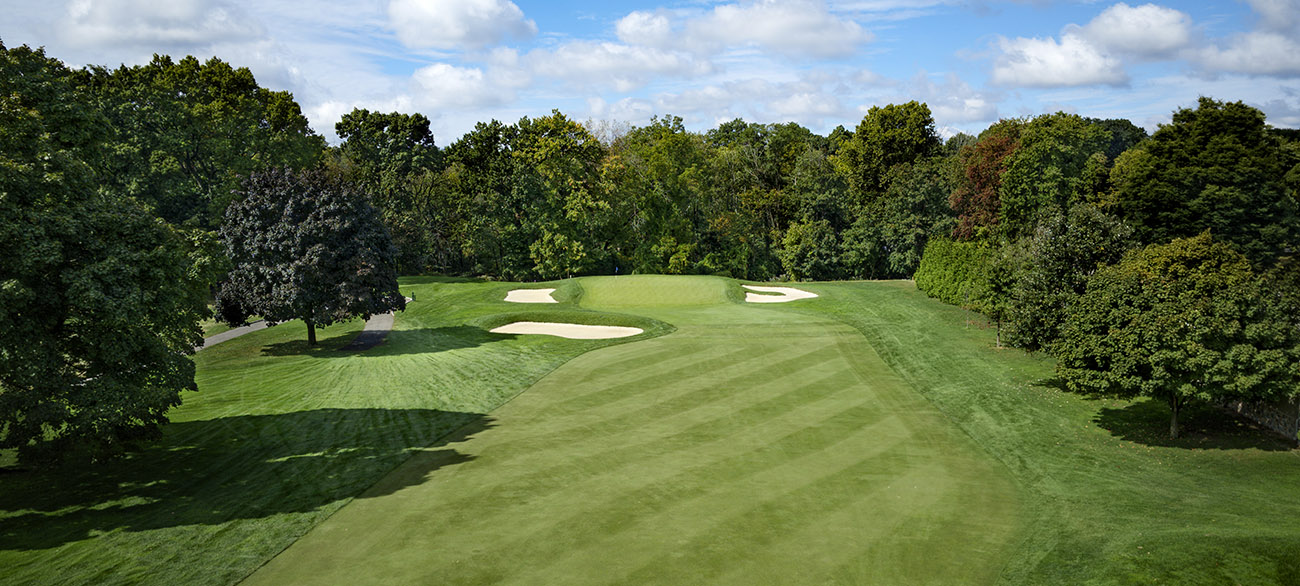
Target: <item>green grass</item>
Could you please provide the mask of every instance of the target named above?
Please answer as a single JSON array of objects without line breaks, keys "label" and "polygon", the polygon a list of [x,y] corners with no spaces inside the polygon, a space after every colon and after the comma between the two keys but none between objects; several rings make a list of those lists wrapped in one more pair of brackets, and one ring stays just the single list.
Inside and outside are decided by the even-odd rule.
[{"label": "green grass", "polygon": [[[201,392],[187,394],[162,440],[109,467],[89,470],[0,470],[0,583],[234,583],[256,571],[250,583],[310,582],[327,570],[334,582],[765,583],[1300,583],[1300,460],[1283,443],[1210,409],[1189,413],[1185,438],[1166,440],[1167,412],[1159,404],[1088,399],[1061,391],[1045,358],[993,347],[993,333],[963,311],[927,299],[908,282],[807,284],[820,298],[781,305],[745,305],[737,282],[707,277],[620,276],[523,285],[428,277],[403,280],[403,292],[415,298],[384,345],[358,355],[338,351],[362,328],[359,320],[322,329],[320,348],[308,349],[302,323],[284,324],[223,343],[196,355]],[[643,326],[648,333],[624,340],[594,341],[489,334],[483,328],[522,318]],[[525,306],[501,301],[512,287],[553,287],[560,304]]]}]

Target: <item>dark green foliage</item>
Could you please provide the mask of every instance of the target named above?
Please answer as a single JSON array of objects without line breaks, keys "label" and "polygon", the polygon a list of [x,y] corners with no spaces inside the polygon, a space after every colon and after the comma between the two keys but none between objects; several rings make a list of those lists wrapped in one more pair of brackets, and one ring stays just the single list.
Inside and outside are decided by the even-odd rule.
[{"label": "dark green foliage", "polygon": [[202,339],[198,323],[206,313],[204,299],[209,271],[198,259],[202,245],[192,244],[133,201],[103,188],[94,164],[110,134],[105,120],[69,81],[70,72],[58,62],[26,47],[7,49],[0,45],[0,251],[0,397],[0,449],[17,449],[21,460],[33,463],[61,460],[95,461],[117,454],[134,441],[157,438],[168,409],[179,404],[181,390],[196,390],[193,365],[187,356]]},{"label": "dark green foliage", "polygon": [[1002,232],[1010,239],[1028,235],[1039,219],[1054,213],[1065,213],[1072,205],[1089,200],[1105,161],[1093,155],[1103,155],[1111,140],[1111,133],[1075,114],[1057,113],[1038,117],[1023,125],[1019,135],[1019,147],[1007,157],[999,188],[1000,214],[999,224]]},{"label": "dark green foliage", "polygon": [[375,209],[350,184],[318,171],[294,172],[285,168],[255,173],[245,182],[240,199],[229,208],[220,234],[234,267],[219,293],[219,308],[239,307],[239,315],[220,315],[221,320],[234,324],[242,321],[248,312],[258,314],[271,324],[300,318],[307,323],[309,344],[315,345],[315,327],[405,308],[405,302],[397,287],[393,245]]},{"label": "dark green foliage", "polygon": [[782,251],[780,255],[782,264],[790,278],[797,281],[810,280],[830,280],[839,276],[839,262],[837,258],[838,245],[835,233],[824,219],[815,221],[797,223],[790,226],[784,238]]},{"label": "dark green foliage", "polygon": [[982,242],[956,241],[943,237],[929,239],[914,277],[917,288],[930,296],[950,304],[968,308],[977,308],[984,291],[988,290],[989,265],[994,262],[995,249]]},{"label": "dark green foliage", "polygon": [[400,272],[420,273],[431,265],[440,248],[444,248],[447,231],[446,195],[437,180],[442,158],[429,127],[429,120],[422,114],[382,113],[355,108],[335,125],[336,133],[342,141],[337,150],[336,170],[373,198],[372,203],[378,208],[398,250],[397,262]]},{"label": "dark green foliage", "polygon": [[1209,233],[1131,252],[1117,265],[1103,268],[1089,279],[1085,293],[1072,305],[1063,327],[1061,343],[1055,346],[1060,377],[1074,391],[1117,397],[1148,396],[1167,403],[1171,407],[1170,435],[1178,437],[1178,412],[1187,402],[1230,399],[1274,401],[1294,396],[1300,383],[1300,331],[1265,300],[1247,259],[1227,244],[1214,241]]},{"label": "dark green foliage", "polygon": [[974,146],[977,142],[977,138],[963,132],[959,132],[944,142],[944,156],[956,156],[967,146]]},{"label": "dark green foliage", "polygon": [[1135,228],[1141,242],[1161,243],[1211,230],[1216,237],[1233,244],[1257,266],[1268,266],[1289,247],[1295,247],[1300,230],[1295,192],[1287,187],[1285,176],[1298,162],[1267,129],[1262,112],[1238,102],[1228,103],[1201,97],[1197,109],[1178,109],[1171,123],[1163,126],[1148,139],[1119,157],[1111,174],[1112,191],[1105,201],[1114,212]]},{"label": "dark green foliage", "polygon": [[1107,160],[1113,162],[1124,152],[1148,138],[1148,134],[1145,129],[1137,126],[1127,119],[1105,119],[1085,118],[1087,122],[1103,129],[1110,134],[1110,141],[1105,150],[1104,154]]},{"label": "dark green foliage", "polygon": [[931,237],[949,234],[955,225],[954,215],[948,203],[948,197],[952,190],[951,168],[947,159],[932,158],[920,160],[913,164],[897,164],[886,176],[887,188],[883,197],[878,201],[880,225],[884,247],[887,251],[887,266],[890,278],[910,278],[916,271],[927,243]]},{"label": "dark green foliage", "polygon": [[1072,207],[1068,214],[1055,214],[1040,222],[1026,244],[1024,267],[1010,293],[1009,319],[1013,323],[1011,343],[1031,351],[1050,349],[1060,336],[1061,325],[1073,302],[1085,291],[1088,278],[1103,266],[1117,262],[1135,243],[1129,226],[1087,204],[1080,204]]},{"label": "dark green foliage", "polygon": [[91,66],[75,76],[110,122],[113,132],[106,153],[104,179],[116,189],[151,206],[159,216],[172,223],[212,229],[219,224],[232,193],[251,171],[281,166],[304,168],[317,164],[325,147],[324,139],[313,132],[291,93],[261,88],[248,68],[237,68],[214,57],[203,63],[191,56],[174,62],[170,57],[157,55],[146,65],[114,69]]},{"label": "dark green foliage", "polygon": [[859,124],[851,139],[845,142],[837,154],[852,188],[862,197],[872,198],[882,192],[885,186],[885,174],[896,164],[913,162],[919,159],[940,154],[943,145],[936,132],[931,112],[926,104],[913,101],[903,104],[890,104],[883,107],[873,106]]}]

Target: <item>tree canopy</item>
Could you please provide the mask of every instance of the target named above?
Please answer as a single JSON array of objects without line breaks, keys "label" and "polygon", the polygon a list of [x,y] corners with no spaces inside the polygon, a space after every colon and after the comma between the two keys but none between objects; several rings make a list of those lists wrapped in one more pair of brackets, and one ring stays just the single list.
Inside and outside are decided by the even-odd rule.
[{"label": "tree canopy", "polygon": [[0,259],[0,448],[16,449],[24,462],[46,462],[64,459],[94,461],[119,453],[134,441],[157,437],[170,407],[179,404],[181,390],[196,390],[193,364],[187,356],[202,339],[198,321],[206,314],[204,273],[192,264],[186,239],[139,204],[113,191],[95,167],[111,135],[108,121],[71,82],[72,75],[62,64],[26,47],[7,49],[0,45],[0,249],[6,252]]},{"label": "tree canopy", "polygon": [[271,324],[301,318],[308,327],[308,344],[316,344],[315,327],[329,325],[338,321],[404,309],[405,300],[398,290],[393,259],[396,252],[375,208],[348,183],[318,171],[295,172],[288,169],[273,169],[252,174],[245,182],[238,201],[229,207],[220,233],[233,267],[219,294],[222,320],[239,324],[249,312],[260,315]]},{"label": "tree canopy", "polygon": [[1109,178],[1114,188],[1104,202],[1137,230],[1139,240],[1160,243],[1210,230],[1218,237],[1233,244],[1257,265],[1270,265],[1280,254],[1300,241],[1300,221],[1294,189],[1287,189],[1286,176],[1299,161],[1268,130],[1263,113],[1239,102],[1222,102],[1202,97],[1196,109],[1182,108],[1175,113],[1171,122],[1119,157]]},{"label": "tree canopy", "polygon": [[1119,264],[1103,268],[1090,278],[1085,292],[1069,310],[1057,351],[1060,376],[1072,390],[1121,397],[1148,396],[1168,403],[1171,409],[1170,435],[1177,438],[1179,409],[1188,402],[1221,399],[1273,400],[1295,396],[1300,379],[1300,332],[1269,303],[1265,303],[1247,258],[1227,244],[1215,241],[1208,232],[1197,236],[1146,247],[1125,256]]}]

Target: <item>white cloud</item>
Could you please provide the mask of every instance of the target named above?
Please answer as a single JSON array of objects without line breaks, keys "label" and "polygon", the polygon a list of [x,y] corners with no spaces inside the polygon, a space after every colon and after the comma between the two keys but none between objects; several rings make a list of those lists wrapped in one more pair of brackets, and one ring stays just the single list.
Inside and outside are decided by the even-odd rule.
[{"label": "white cloud", "polygon": [[616,33],[619,39],[628,44],[657,47],[666,46],[672,41],[672,27],[668,16],[662,13],[653,13],[641,11],[633,11],[618,21],[616,25]]},{"label": "white cloud", "polygon": [[508,0],[392,0],[388,7],[390,22],[399,39],[405,46],[415,48],[458,49],[478,49],[495,45],[508,38],[527,39],[538,33],[535,21],[526,19],[519,7]]},{"label": "white cloud", "polygon": [[573,41],[552,49],[537,50],[529,53],[525,59],[530,69],[538,75],[559,78],[589,86],[611,85],[618,91],[625,92],[641,87],[657,76],[693,76],[712,72],[712,65],[705,61],[699,61],[688,54],[648,47],[607,42]]},{"label": "white cloud", "polygon": [[1128,81],[1120,60],[1103,52],[1079,35],[1066,31],[1059,42],[1052,38],[1032,38],[998,39],[998,46],[1002,53],[996,58],[990,79],[996,85],[1023,87],[1058,87],[1092,85],[1122,85]]},{"label": "white cloud", "polygon": [[821,0],[758,0],[715,6],[711,11],[682,18],[676,21],[666,11],[632,11],[616,23],[615,31],[621,41],[633,45],[669,49],[684,49],[700,55],[712,55],[731,49],[757,48],[784,56],[833,58],[850,56],[873,37],[856,22],[830,12]]},{"label": "white cloud", "polygon": [[1255,75],[1300,76],[1300,43],[1293,36],[1281,33],[1256,31],[1239,35],[1230,39],[1225,47],[1215,45],[1207,47],[1200,52],[1199,59],[1202,66],[1209,71],[1239,73]]},{"label": "white cloud", "polygon": [[1077,32],[1082,36],[1105,51],[1152,57],[1168,56],[1190,44],[1192,39],[1192,20],[1190,16],[1178,10],[1152,4],[1133,7],[1125,3],[1118,3],[1105,10]]},{"label": "white cloud", "polygon": [[702,18],[688,22],[686,29],[687,42],[699,42],[724,46],[741,46],[754,45],[792,56],[845,57],[857,52],[858,46],[870,40],[872,36],[855,22],[830,13],[823,2],[816,0],[760,0],[750,3],[721,5]]},{"label": "white cloud", "polygon": [[264,38],[265,30],[232,4],[214,0],[171,0],[161,3],[149,0],[76,0],[69,4],[60,31],[63,40],[75,46],[130,46],[151,47],[160,53],[177,47],[190,47],[218,42],[234,42]]},{"label": "white cloud", "polygon": [[1300,27],[1300,0],[1246,0],[1252,8],[1261,18],[1259,25],[1261,29],[1277,31],[1292,30]]}]

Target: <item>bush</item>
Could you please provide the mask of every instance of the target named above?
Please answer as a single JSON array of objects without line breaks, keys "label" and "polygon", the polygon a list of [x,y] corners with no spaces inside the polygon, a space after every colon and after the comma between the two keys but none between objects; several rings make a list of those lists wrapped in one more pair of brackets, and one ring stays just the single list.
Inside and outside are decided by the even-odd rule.
[{"label": "bush", "polygon": [[949,304],[976,309],[981,291],[988,290],[988,273],[996,251],[985,242],[961,242],[938,236],[927,243],[914,279],[917,287],[928,295]]}]

